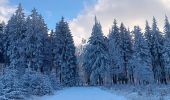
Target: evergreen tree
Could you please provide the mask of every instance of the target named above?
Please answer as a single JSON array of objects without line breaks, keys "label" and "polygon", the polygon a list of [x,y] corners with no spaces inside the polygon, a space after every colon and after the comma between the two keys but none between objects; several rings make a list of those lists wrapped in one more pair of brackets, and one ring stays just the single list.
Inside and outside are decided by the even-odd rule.
[{"label": "evergreen tree", "polygon": [[103,84],[107,85],[110,79],[106,79],[109,78],[110,78],[109,60],[107,44],[106,43],[105,37],[104,37],[102,32],[100,23],[97,20],[95,16],[95,23],[93,27],[91,36],[88,42],[89,43],[86,48],[84,56],[84,61],[83,66],[85,70],[87,77],[87,84],[96,85],[103,85]]},{"label": "evergreen tree", "polygon": [[148,21],[146,21],[145,32],[144,36],[145,34],[145,38],[147,42],[150,49],[151,50],[153,40],[152,42],[152,34],[151,29],[148,23]]},{"label": "evergreen tree", "polygon": [[120,50],[120,41],[121,43],[120,38],[119,29],[117,25],[117,21],[115,19],[114,21],[111,32],[110,33],[108,37],[109,45],[108,44],[109,48],[109,54],[111,62],[112,70],[112,74],[111,72],[113,79],[112,81],[115,83],[117,83],[117,78],[118,76],[121,72],[120,68],[122,65],[122,60]]},{"label": "evergreen tree", "polygon": [[153,75],[151,67],[151,57],[150,50],[146,41],[142,35],[141,30],[139,27],[140,26],[135,26],[134,29],[134,41],[135,39],[134,44],[134,50],[133,57],[132,62],[133,60],[132,65],[133,69],[132,70],[134,71],[134,75],[133,75],[136,81],[135,83],[140,84],[144,84],[153,83]]},{"label": "evergreen tree", "polygon": [[152,69],[154,73],[154,77],[157,82],[166,83],[165,76],[165,72],[164,65],[163,54],[162,56],[163,52],[163,38],[160,31],[159,30],[157,26],[156,20],[157,19],[153,18],[152,33],[153,34],[152,39],[151,56],[152,54],[152,67],[153,67]]},{"label": "evergreen tree", "polygon": [[130,32],[126,30],[126,29],[123,23],[121,23],[120,30],[120,35],[121,39],[120,44],[120,50],[121,56],[123,60],[122,59],[123,66],[121,66],[121,71],[122,71],[119,77],[121,78],[122,82],[123,83],[127,83],[128,81],[127,75],[128,73],[127,74],[128,69],[127,71],[130,62],[129,62],[131,58],[133,50],[132,52],[132,42]]},{"label": "evergreen tree", "polygon": [[53,44],[52,45],[53,41],[53,36],[52,38],[51,34],[47,34],[46,32],[46,36],[44,38],[44,63],[43,61],[44,65],[43,72],[49,75],[49,74],[52,70],[53,66],[53,46],[52,48]]},{"label": "evergreen tree", "polygon": [[5,23],[3,22],[1,23],[0,24],[0,63],[4,63],[5,61],[5,57],[4,56],[5,50],[4,46],[5,42]]},{"label": "evergreen tree", "polygon": [[[25,34],[26,37],[23,42],[25,43],[25,47],[27,59],[27,63],[28,67],[32,68],[33,70],[38,71],[44,72],[48,70],[49,70],[50,66],[48,66],[48,69],[46,65],[48,65],[46,61],[46,54],[47,56],[46,52],[49,52],[47,49],[50,49],[46,47],[48,42],[47,40],[48,36],[47,32],[47,28],[46,24],[45,24],[43,19],[42,16],[37,13],[36,9],[34,9],[33,8],[32,13],[27,19],[27,24],[26,26],[27,30]],[[48,51],[45,52],[45,50],[46,50]]]},{"label": "evergreen tree", "polygon": [[63,16],[61,20],[59,23],[57,23],[55,35],[54,40],[55,44],[54,45],[54,51],[53,49],[54,55],[54,60],[55,64],[59,79],[61,84],[65,86],[72,86],[76,85],[76,80],[78,80],[78,75],[77,62],[75,54],[75,48],[71,33],[67,22],[65,22]]},{"label": "evergreen tree", "polygon": [[17,69],[19,73],[19,74],[23,74],[24,73],[25,65],[26,67],[24,51],[23,45],[24,46],[23,42],[22,42],[25,37],[24,34],[26,30],[25,23],[26,25],[25,20],[25,16],[23,12],[23,9],[20,3],[18,7],[18,8],[15,13],[8,22],[8,23],[6,27],[6,32],[7,38],[5,39],[7,39],[5,44],[7,49],[7,55],[9,58],[10,63],[9,66],[12,69]]},{"label": "evergreen tree", "polygon": [[164,30],[165,36],[165,40],[163,50],[164,48],[163,52],[165,53],[163,53],[165,64],[166,79],[168,83],[170,80],[170,66],[169,68],[170,64],[170,25],[168,19],[167,15],[166,17],[165,15],[165,23]]}]

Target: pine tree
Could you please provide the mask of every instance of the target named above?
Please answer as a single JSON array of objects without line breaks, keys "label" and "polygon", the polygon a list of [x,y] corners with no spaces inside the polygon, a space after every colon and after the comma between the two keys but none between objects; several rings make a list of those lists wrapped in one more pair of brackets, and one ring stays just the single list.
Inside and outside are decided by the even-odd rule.
[{"label": "pine tree", "polygon": [[108,44],[109,48],[109,54],[111,62],[112,70],[112,74],[111,72],[113,79],[112,81],[115,83],[117,83],[117,78],[118,76],[121,72],[120,68],[122,65],[122,60],[120,50],[120,41],[121,43],[120,38],[119,29],[117,25],[117,21],[115,19],[114,21],[111,32],[110,33],[108,37],[109,45]]},{"label": "pine tree", "polygon": [[53,68],[53,46],[52,48],[53,44],[53,36],[52,38],[51,34],[47,34],[44,38],[44,68],[43,69],[44,73],[45,73],[49,75],[50,71],[51,72]]},{"label": "pine tree", "polygon": [[134,51],[132,60],[133,62],[132,61],[133,73],[134,75],[133,76],[136,82],[134,83],[140,84],[144,84],[153,83],[153,75],[151,67],[151,56],[149,47],[146,41],[142,35],[141,30],[139,27],[140,26],[135,26],[134,29],[134,41],[135,39],[134,44]]},{"label": "pine tree", "polygon": [[148,23],[148,21],[146,21],[145,32],[144,36],[145,34],[145,38],[147,42],[150,49],[151,50],[153,40],[152,42],[152,34],[151,29]]},{"label": "pine tree", "polygon": [[24,72],[24,70],[26,66],[25,59],[24,50],[23,46],[24,46],[23,42],[22,42],[25,37],[24,34],[26,30],[25,23],[26,25],[25,20],[25,16],[23,12],[23,9],[20,3],[18,7],[18,8],[15,13],[8,22],[7,26],[6,27],[6,32],[7,38],[5,39],[7,39],[5,44],[6,44],[7,55],[9,58],[9,63],[10,61],[9,67],[12,69],[17,69],[19,73],[19,74],[23,74]]},{"label": "pine tree", "polygon": [[3,22],[1,23],[0,24],[0,63],[4,63],[5,61],[5,57],[4,56],[5,50],[4,46],[5,42],[5,23]]},{"label": "pine tree", "polygon": [[105,37],[104,37],[102,32],[100,23],[97,20],[95,16],[95,23],[93,27],[91,36],[88,42],[89,43],[86,48],[84,56],[84,61],[83,66],[85,70],[87,79],[87,84],[96,85],[107,85],[110,79],[108,79],[106,78],[110,78],[109,59],[108,52],[108,48],[107,46]]},{"label": "pine tree", "polygon": [[61,84],[65,86],[72,86],[76,85],[76,80],[78,80],[78,76],[77,62],[75,54],[75,48],[71,33],[67,22],[65,22],[63,16],[61,20],[56,26],[56,30],[54,40],[55,44],[54,45],[54,51],[53,49],[54,55],[54,60],[55,64],[59,79]]},{"label": "pine tree", "polygon": [[153,18],[152,33],[153,34],[152,39],[153,42],[152,43],[151,51],[152,59],[152,67],[153,67],[152,69],[154,73],[154,77],[157,82],[166,83],[165,76],[164,64],[163,55],[162,56],[163,52],[163,38],[160,31],[159,30],[157,26],[156,20],[157,19]]},{"label": "pine tree", "polygon": [[123,83],[127,83],[128,81],[127,75],[128,77],[127,73],[128,75],[127,71],[129,70],[127,70],[129,65],[133,50],[132,52],[132,42],[130,32],[126,30],[126,29],[123,23],[121,23],[120,30],[120,35],[121,39],[120,44],[120,50],[121,56],[123,60],[122,59],[123,66],[121,66],[121,71],[122,71],[120,75],[119,76],[122,82]]},{"label": "pine tree", "polygon": [[163,50],[164,48],[163,53],[164,51],[163,55],[165,63],[165,67],[166,77],[167,82],[169,82],[170,80],[170,66],[169,68],[170,62],[170,25],[168,19],[167,15],[166,17],[165,15],[165,23],[164,30],[165,36],[165,40]]},{"label": "pine tree", "polygon": [[[27,30],[25,34],[26,37],[23,42],[25,43],[25,47],[27,59],[28,64],[27,62],[28,67],[32,68],[33,70],[38,71],[44,72],[49,70],[50,66],[47,67],[46,65],[48,65],[46,61],[46,54],[44,53],[49,52],[47,49],[50,49],[46,47],[48,42],[48,39],[47,28],[46,24],[45,24],[43,19],[42,16],[37,13],[36,9],[34,9],[33,8],[32,13],[27,19],[27,24],[26,26]],[[47,50],[46,52],[44,51]]]}]

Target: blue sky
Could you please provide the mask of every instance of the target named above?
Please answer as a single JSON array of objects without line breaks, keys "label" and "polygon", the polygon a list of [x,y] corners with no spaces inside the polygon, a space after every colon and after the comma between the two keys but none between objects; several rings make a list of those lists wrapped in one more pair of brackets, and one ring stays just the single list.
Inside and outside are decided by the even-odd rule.
[{"label": "blue sky", "polygon": [[56,23],[61,17],[62,16],[63,16],[68,20],[70,20],[74,18],[83,10],[85,5],[90,5],[94,3],[96,1],[94,0],[9,0],[10,4],[13,5],[18,5],[20,2],[24,8],[26,12],[30,12],[33,8],[36,8],[40,14],[42,14],[45,20],[48,25],[49,29],[53,29],[54,28]]}]

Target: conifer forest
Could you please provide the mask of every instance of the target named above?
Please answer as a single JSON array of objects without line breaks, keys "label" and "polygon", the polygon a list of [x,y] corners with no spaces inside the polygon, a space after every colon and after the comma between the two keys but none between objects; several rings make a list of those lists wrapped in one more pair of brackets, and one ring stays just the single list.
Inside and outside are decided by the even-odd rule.
[{"label": "conifer forest", "polygon": [[69,24],[62,15],[60,20],[56,21],[56,25],[55,29],[49,31],[43,17],[35,8],[31,11],[30,15],[26,15],[21,4],[19,4],[14,14],[12,15],[7,23],[1,22],[0,25],[0,100],[24,100],[33,96],[37,96],[52,95],[56,91],[66,88],[73,87],[104,87],[109,88],[122,85],[128,86],[139,86],[162,85],[168,88],[170,83],[170,24],[166,15],[165,17],[163,31],[160,31],[155,17],[154,16],[151,24],[146,21],[145,28],[141,30],[140,26],[134,26],[133,30],[131,30],[122,23],[117,25],[117,20],[113,18],[113,24],[107,36],[103,34],[101,25],[99,20],[94,15],[94,24],[91,31],[91,35],[89,39],[83,39],[81,45],[75,46],[72,34],[70,29]]}]

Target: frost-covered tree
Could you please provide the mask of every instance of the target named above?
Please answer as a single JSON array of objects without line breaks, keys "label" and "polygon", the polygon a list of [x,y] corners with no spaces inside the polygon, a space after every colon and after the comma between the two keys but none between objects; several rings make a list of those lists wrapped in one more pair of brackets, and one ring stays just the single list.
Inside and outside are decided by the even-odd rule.
[{"label": "frost-covered tree", "polygon": [[50,66],[48,66],[48,69],[46,65],[48,65],[46,61],[46,57],[47,53],[45,52],[50,52],[46,49],[50,49],[46,47],[48,42],[47,39],[48,41],[47,27],[41,15],[37,13],[36,9],[34,9],[33,8],[32,13],[27,19],[26,29],[27,29],[25,33],[26,38],[23,41],[23,42],[25,45],[26,54],[27,58],[27,66],[31,68],[36,71],[38,71],[38,70],[42,72],[44,72],[48,70],[49,70]]},{"label": "frost-covered tree", "polygon": [[27,90],[27,94],[32,95],[38,96],[49,95],[53,93],[53,88],[51,82],[49,78],[49,76],[45,75],[42,74],[42,73],[34,71],[31,70],[31,68],[27,68],[25,73],[22,77],[21,79],[22,79],[21,83],[23,88]]},{"label": "frost-covered tree", "polygon": [[153,83],[154,78],[153,77],[153,73],[151,67],[151,56],[149,47],[141,32],[141,28],[140,30],[139,26],[135,26],[134,29],[133,34],[134,32],[134,51],[132,60],[131,64],[133,76],[134,80],[136,84],[144,84]]},{"label": "frost-covered tree", "polygon": [[152,42],[151,50],[152,60],[152,69],[154,73],[154,77],[157,82],[166,83],[165,76],[165,72],[164,65],[163,54],[162,56],[163,52],[163,38],[160,31],[159,30],[157,26],[157,23],[155,18],[153,18],[152,33],[152,40],[151,38]]},{"label": "frost-covered tree", "polygon": [[101,85],[106,84],[107,86],[110,76],[110,71],[109,67],[110,63],[108,53],[108,48],[107,46],[105,37],[104,37],[102,32],[100,23],[97,20],[95,16],[95,23],[93,27],[91,36],[86,47],[84,57],[84,61],[83,66],[86,73],[87,83],[87,84],[96,85]]},{"label": "frost-covered tree", "polygon": [[6,44],[7,56],[9,57],[9,61],[10,63],[8,67],[12,68],[13,69],[17,69],[19,73],[19,74],[23,74],[24,73],[25,65],[26,67],[25,58],[25,52],[23,46],[24,48],[24,46],[23,42],[22,42],[25,37],[24,34],[26,30],[26,27],[25,16],[23,12],[23,9],[20,3],[15,13],[8,22],[8,23],[6,27],[6,34],[7,36],[5,46]]},{"label": "frost-covered tree", "polygon": [[[54,51],[54,43],[55,45],[54,41],[55,33],[52,29],[49,35],[48,33],[48,37],[46,43],[46,48],[45,46],[46,50],[45,49],[46,53],[46,62],[48,63],[47,66],[49,67],[49,71],[52,71],[54,68],[54,54],[53,49]],[[55,69],[55,71],[56,71],[56,70]]]},{"label": "frost-covered tree", "polygon": [[131,58],[133,50],[132,52],[132,42],[130,33],[125,27],[123,23],[121,23],[120,30],[120,35],[121,39],[120,44],[120,50],[121,56],[123,60],[122,61],[123,64],[120,69],[121,69],[122,72],[121,73],[119,76],[119,80],[123,82],[121,83],[127,83],[128,81],[127,75],[128,73],[127,74],[128,69],[127,71],[130,62],[129,62]]},{"label": "frost-covered tree", "polygon": [[5,40],[5,23],[3,22],[1,23],[0,24],[0,63],[4,63],[5,61],[5,56],[4,58],[5,50],[5,46],[4,48]]},{"label": "frost-covered tree", "polygon": [[163,50],[164,48],[163,52],[164,51],[163,55],[165,63],[165,67],[166,77],[167,82],[170,82],[170,25],[168,19],[167,15],[166,17],[165,15],[165,23],[164,27],[165,39],[164,45]]},{"label": "frost-covered tree", "polygon": [[85,72],[83,67],[84,57],[84,52],[87,45],[87,43],[86,39],[83,38],[81,44],[76,47],[76,54],[78,65],[78,72],[80,80],[79,86],[80,85],[86,85]]},{"label": "frost-covered tree", "polygon": [[0,99],[3,100],[11,100],[9,99],[13,100],[11,99],[18,100],[24,100],[30,95],[26,93],[28,92],[27,91],[26,89],[22,87],[21,80],[17,77],[16,77],[18,73],[16,69],[12,69],[6,68],[5,72],[3,76],[2,75],[0,79],[1,89],[2,89],[0,95]]},{"label": "frost-covered tree", "polygon": [[57,73],[58,74],[57,77],[59,77],[60,83],[65,86],[72,86],[76,85],[76,80],[78,80],[77,60],[75,54],[75,48],[72,36],[67,22],[65,22],[63,16],[61,20],[58,24],[57,22],[56,28],[54,40],[54,46],[53,50],[55,67],[56,67]]},{"label": "frost-covered tree", "polygon": [[152,44],[152,32],[150,27],[148,23],[148,21],[146,21],[145,31],[144,36],[145,34],[145,38],[148,44],[150,50],[151,50]]},{"label": "frost-covered tree", "polygon": [[55,69],[51,69],[53,70],[51,71],[49,77],[51,84],[52,88],[55,90],[59,90],[61,87],[59,81],[57,77],[57,74]]},{"label": "frost-covered tree", "polygon": [[49,36],[45,42],[45,50],[44,57],[45,55],[44,60],[44,61],[43,64],[44,62],[43,71],[44,73],[49,74],[52,70],[53,65],[53,61],[52,48],[51,39]]},{"label": "frost-covered tree", "polygon": [[120,67],[121,67],[123,63],[122,62],[122,57],[120,51],[120,45],[121,39],[118,26],[117,27],[117,22],[115,19],[112,27],[112,31],[111,29],[109,36],[108,35],[109,46],[108,44],[110,60],[111,62],[110,61],[112,68],[111,72],[112,71],[111,75],[112,73],[112,79],[113,83],[117,83],[117,78],[118,76],[121,72]]}]

